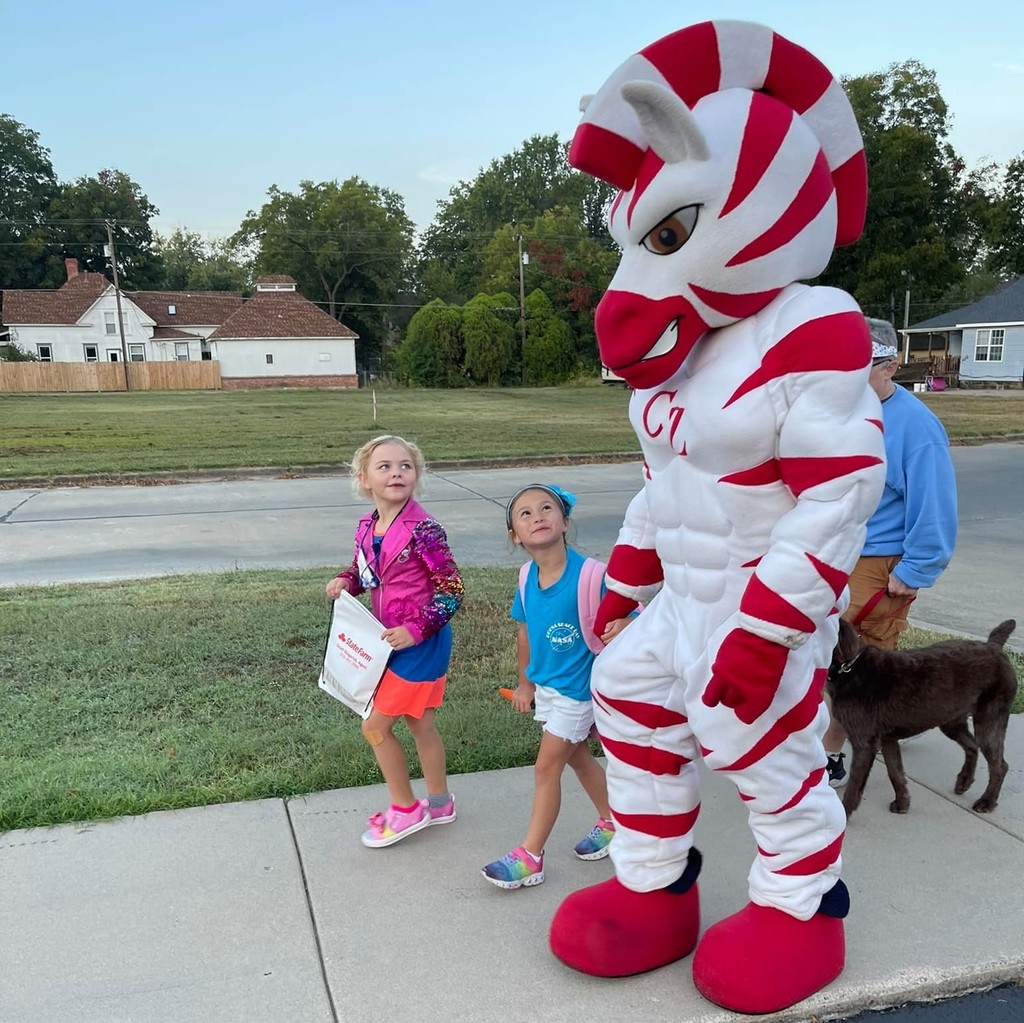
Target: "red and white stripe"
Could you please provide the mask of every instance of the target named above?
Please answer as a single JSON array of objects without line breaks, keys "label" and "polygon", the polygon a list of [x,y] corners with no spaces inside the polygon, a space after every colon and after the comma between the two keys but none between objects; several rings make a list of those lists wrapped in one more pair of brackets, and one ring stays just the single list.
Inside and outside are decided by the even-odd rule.
[{"label": "red and white stripe", "polygon": [[[867,195],[867,177],[863,143],[852,108],[840,84],[817,57],[764,26],[740,21],[709,21],[674,32],[640,50],[616,70],[588,103],[571,145],[569,157],[571,165],[627,191],[633,188],[649,145],[636,112],[621,96],[621,85],[631,81],[652,82],[670,88],[692,109],[702,98],[735,87],[765,94],[789,108],[815,136],[822,151],[836,197],[838,222],[835,243],[842,246],[857,240],[863,228]],[[758,151],[745,153],[736,182],[748,193],[770,164],[771,149],[762,145]],[[761,119],[764,104],[759,102],[750,115]],[[802,201],[812,205],[821,198],[817,191]]]}]

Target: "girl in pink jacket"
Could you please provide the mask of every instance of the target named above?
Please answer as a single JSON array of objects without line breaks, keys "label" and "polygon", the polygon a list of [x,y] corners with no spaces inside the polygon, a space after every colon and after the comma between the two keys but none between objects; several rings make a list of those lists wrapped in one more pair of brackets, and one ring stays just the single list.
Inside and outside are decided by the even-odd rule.
[{"label": "girl in pink jacket", "polygon": [[[449,621],[462,603],[463,583],[442,527],[413,499],[426,468],[421,449],[400,437],[387,435],[374,438],[355,451],[351,465],[354,492],[373,501],[375,509],[360,520],[355,533],[353,562],[326,585],[327,596],[335,600],[343,589],[355,596],[369,589],[373,613],[385,627],[382,636],[394,649],[362,730],[375,755],[390,794],[391,806],[369,818],[361,842],[371,848],[389,846],[431,825],[452,823],[456,816],[453,796],[447,791],[445,750],[433,715],[443,698],[452,644]],[[427,789],[427,798],[414,798],[406,756],[392,728],[403,717],[413,736]]]}]

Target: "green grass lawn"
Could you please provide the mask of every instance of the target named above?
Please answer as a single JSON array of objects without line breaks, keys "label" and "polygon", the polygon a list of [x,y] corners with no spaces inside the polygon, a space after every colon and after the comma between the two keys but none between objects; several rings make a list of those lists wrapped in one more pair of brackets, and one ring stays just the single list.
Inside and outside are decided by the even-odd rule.
[{"label": "green grass lawn", "polygon": [[[378,420],[374,423],[370,390],[347,391],[143,392],[54,395],[0,394],[0,480],[21,477],[271,466],[295,467],[346,462],[357,446],[378,433],[392,432],[417,440],[430,460],[537,455],[596,454],[640,450],[626,414],[629,391],[595,383],[557,388],[433,390],[377,389]],[[948,393],[924,396],[954,439],[1024,432],[1024,393],[1004,396]]]},{"label": "green grass lawn", "polygon": [[[332,569],[244,572],[106,584],[0,590],[0,826],[2,830],[238,800],[275,797],[378,782],[380,777],[355,715],[316,688],[329,608],[322,588]],[[515,680],[514,625],[507,614],[516,579],[515,569],[468,569],[465,605],[453,622],[455,644],[446,703],[438,715],[452,774],[527,765],[534,761],[540,731],[528,716],[516,714],[496,689]],[[938,637],[912,629],[906,636],[910,646],[933,641]],[[1024,656],[1013,654],[1018,676],[1024,678]]]}]

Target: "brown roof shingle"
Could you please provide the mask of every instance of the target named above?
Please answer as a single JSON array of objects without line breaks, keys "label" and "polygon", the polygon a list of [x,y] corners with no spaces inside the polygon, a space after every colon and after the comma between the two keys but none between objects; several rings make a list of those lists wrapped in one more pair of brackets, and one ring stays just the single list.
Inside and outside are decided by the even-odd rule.
[{"label": "brown roof shingle", "polygon": [[253,338],[298,338],[313,337],[358,338],[356,333],[299,294],[291,292],[258,293],[248,300],[210,335],[212,339]]},{"label": "brown roof shingle", "polygon": [[175,328],[170,327],[156,326],[153,331],[152,340],[202,340],[202,335],[188,332]]},{"label": "brown roof shingle", "polygon": [[37,324],[74,325],[111,284],[101,273],[78,273],[57,290],[6,290],[3,294],[3,306],[4,322],[10,325],[32,325]]},{"label": "brown roof shingle", "polygon": [[[159,326],[177,327],[192,325],[215,325],[224,323],[242,304],[241,292],[136,291],[124,293]],[[168,306],[175,306],[175,314],[168,313]]]}]

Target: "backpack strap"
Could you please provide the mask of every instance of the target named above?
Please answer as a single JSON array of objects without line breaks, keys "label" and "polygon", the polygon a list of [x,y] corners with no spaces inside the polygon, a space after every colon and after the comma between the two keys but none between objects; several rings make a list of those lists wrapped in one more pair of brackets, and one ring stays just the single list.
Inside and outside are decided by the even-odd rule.
[{"label": "backpack strap", "polygon": [[601,599],[601,591],[606,569],[605,564],[592,558],[586,558],[580,572],[578,587],[578,605],[580,622],[586,644],[593,654],[597,655],[604,649],[605,645],[593,630]]},{"label": "backpack strap", "polygon": [[520,568],[518,584],[519,588],[519,596],[525,612],[526,594],[526,585],[530,566],[533,562],[528,560]]},{"label": "backpack strap", "polygon": [[[601,601],[601,593],[606,570],[605,564],[593,558],[586,558],[579,574],[577,597],[580,625],[587,647],[597,656],[606,646],[594,632],[594,625]],[[525,612],[526,598],[526,587],[531,561],[527,561],[521,566],[518,581],[520,598]]]}]

